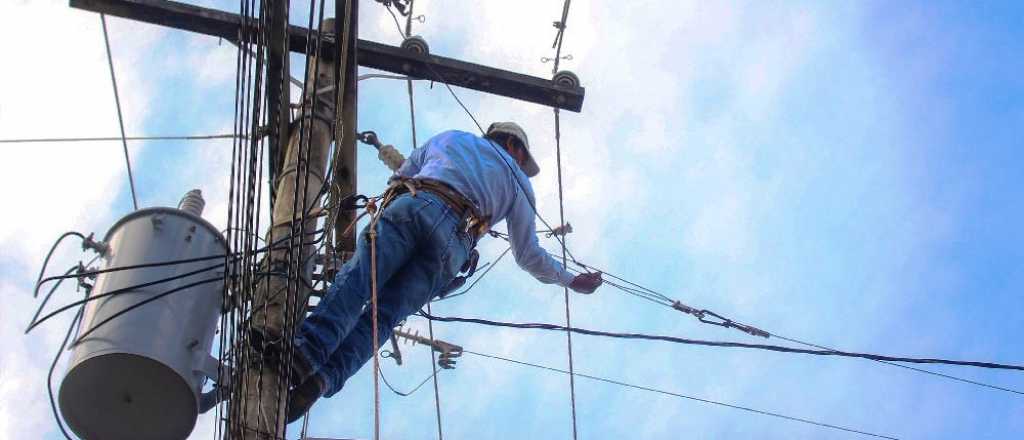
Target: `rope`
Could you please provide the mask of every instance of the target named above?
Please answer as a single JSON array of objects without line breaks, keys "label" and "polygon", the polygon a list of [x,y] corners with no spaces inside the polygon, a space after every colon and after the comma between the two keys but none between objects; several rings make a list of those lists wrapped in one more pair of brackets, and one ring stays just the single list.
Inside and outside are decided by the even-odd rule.
[{"label": "rope", "polygon": [[[893,437],[811,420],[758,409],[721,402],[663,390],[582,373],[574,373],[575,375],[589,379],[625,387],[656,393],[672,396],[754,413],[812,425],[874,437],[895,440],[897,439]],[[467,353],[482,357],[494,359],[564,374],[573,374],[568,371],[556,368],[478,352],[463,349],[463,353]]]},{"label": "rope", "polygon": [[[560,144],[560,123],[559,110],[554,108],[555,135],[558,188],[560,224],[565,225],[563,188],[561,155]],[[570,386],[570,402],[572,419],[573,435],[574,440],[578,437],[576,407],[574,368],[572,341],[572,332],[566,330],[567,344]],[[570,301],[569,290],[567,286],[563,286],[565,307],[566,329],[571,328],[570,305]],[[563,270],[567,270],[567,250],[564,236],[560,241],[562,252],[562,258]]]},{"label": "rope", "polygon": [[380,370],[379,355],[377,347],[379,347],[379,336],[377,284],[376,239],[377,235],[376,226],[380,216],[390,200],[390,198],[385,198],[377,212],[372,215],[369,227],[369,236],[371,247],[371,302],[372,314],[373,342],[374,390],[374,439],[379,440],[380,436],[380,391],[379,376]]},{"label": "rope", "polygon": [[135,210],[139,209],[129,154],[127,144],[123,119],[116,78],[113,63],[106,22],[104,14],[100,14],[101,22],[108,63],[114,94],[123,148],[133,204]]}]

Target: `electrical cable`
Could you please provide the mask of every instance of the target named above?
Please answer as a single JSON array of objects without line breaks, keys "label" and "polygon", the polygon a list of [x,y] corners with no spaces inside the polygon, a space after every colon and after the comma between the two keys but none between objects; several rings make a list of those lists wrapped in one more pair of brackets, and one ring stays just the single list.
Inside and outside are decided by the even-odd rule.
[{"label": "electrical cable", "polygon": [[[202,257],[198,257],[150,263],[145,263],[85,271],[73,275],[57,276],[53,276],[42,279],[36,286],[34,292],[34,297],[38,295],[38,289],[43,285],[52,281],[69,278],[76,278],[82,276],[93,276],[105,273],[121,271],[182,264],[218,259],[229,257],[243,255],[243,253],[229,253]],[[255,251],[256,254],[267,252],[273,250],[278,250],[287,249],[287,247],[280,247],[276,245],[289,237],[282,237],[270,245],[266,246]],[[320,243],[320,239],[311,242],[301,243],[303,245]],[[305,235],[316,235],[323,231],[322,229],[310,233]]]},{"label": "electrical cable", "polygon": [[72,345],[76,346],[90,334],[102,326],[111,321],[135,309],[172,294],[184,291],[190,288],[223,280],[223,277],[214,277],[187,284],[173,288],[134,304],[113,314],[96,324],[90,326],[89,330],[79,336]]},{"label": "electrical cable", "polygon": [[78,137],[56,138],[31,138],[9,139],[0,139],[0,143],[34,143],[57,142],[82,142],[105,141],[154,141],[177,140],[199,140],[230,139],[240,137],[233,134],[218,134],[216,135],[196,135],[174,136],[143,136],[119,137]]},{"label": "electrical cable", "polygon": [[924,364],[938,364],[1008,370],[1024,371],[1024,365],[1018,365],[989,362],[953,360],[937,358],[919,358],[901,357],[833,350],[814,350],[795,348],[776,345],[703,340],[685,338],[670,336],[633,333],[620,333],[594,330],[543,323],[514,323],[472,318],[450,317],[441,317],[429,315],[421,310],[419,314],[425,318],[442,322],[456,322],[471,323],[499,327],[561,331],[569,331],[580,334],[623,339],[632,339],[662,341],[688,345],[751,349],[763,350],[786,353],[857,358],[898,362]]},{"label": "electrical cable", "polygon": [[[67,304],[49,313],[38,320],[31,322],[24,332],[26,334],[49,319],[67,310],[96,300],[121,294],[127,292],[174,281],[195,275],[215,270],[223,267],[223,264],[218,264],[210,266],[184,273],[156,280],[116,289]],[[218,281],[224,277],[217,277]]]},{"label": "electrical cable", "polygon": [[[565,217],[560,140],[560,122],[559,109],[553,109],[554,115],[557,173],[560,225],[566,225]],[[572,335],[571,331],[566,331],[570,390],[570,401],[572,421],[573,439],[578,438],[576,407],[575,382],[572,340]],[[570,298],[568,286],[563,286],[565,310],[566,328],[572,328],[570,316]],[[567,248],[564,235],[559,241],[562,252],[561,258],[563,270],[567,270]],[[563,14],[563,21],[568,10],[568,0],[566,0],[566,5]],[[554,229],[549,226],[550,231]],[[562,28],[564,31],[564,22]]]},{"label": "electrical cable", "polygon": [[[37,309],[30,322],[35,322],[38,317],[45,306],[59,287],[66,278],[63,278],[57,282],[44,297]],[[70,275],[71,273],[84,267],[88,267],[101,257],[97,255],[85,265],[74,265],[66,271],[64,275]]]},{"label": "electrical cable", "polygon": [[134,209],[135,210],[139,209],[135,186],[127,144],[123,118],[114,68],[105,17],[105,13],[100,15],[103,34],[109,68],[114,94],[124,154]]},{"label": "electrical cable", "polygon": [[[576,263],[600,272],[613,278],[637,287],[632,288],[606,280],[603,282],[624,292],[648,301],[677,310],[672,307],[673,300],[657,292],[592,266],[587,266],[581,263]],[[1012,393],[1024,396],[1024,391],[1009,388],[933,371],[883,360],[869,359],[875,362],[906,369],[921,373],[969,384]],[[772,337],[801,345],[832,351],[841,351],[834,348],[799,340],[770,332],[766,332]],[[750,325],[737,321],[732,321],[745,327]],[[571,268],[570,272],[583,273]],[[649,293],[657,296],[648,296]]]},{"label": "electrical cable", "polygon": [[[64,239],[70,236],[75,236],[84,241],[86,238],[83,234],[75,231],[69,231],[62,234],[53,244],[47,254],[44,260],[37,279],[36,285],[39,286],[51,258],[56,249]],[[33,294],[33,298],[38,297],[38,289]]]},{"label": "electrical cable", "polygon": [[391,385],[381,369],[379,372],[380,377],[388,388],[395,394],[403,397],[407,397],[411,395],[417,391],[430,380],[436,378],[438,370],[435,368],[433,373],[424,379],[417,385],[414,388],[407,392],[403,392],[399,391]]},{"label": "electrical cable", "polygon": [[63,341],[52,362],[49,368],[47,376],[47,388],[50,406],[55,420],[58,427],[66,440],[72,440],[65,428],[57,408],[54,397],[52,379],[57,364],[67,345],[76,326],[82,318],[83,310],[81,307],[70,324]]},{"label": "electrical cable", "polygon": [[[725,407],[802,423],[874,437],[897,440],[893,437],[816,421],[808,419],[784,415],[784,414],[716,401],[659,389],[577,372],[575,375],[593,380],[630,388],[677,397],[681,398]],[[519,365],[532,367],[558,373],[569,374],[568,371],[552,367],[517,360],[500,356],[482,353],[464,349],[463,353],[504,361]]]}]

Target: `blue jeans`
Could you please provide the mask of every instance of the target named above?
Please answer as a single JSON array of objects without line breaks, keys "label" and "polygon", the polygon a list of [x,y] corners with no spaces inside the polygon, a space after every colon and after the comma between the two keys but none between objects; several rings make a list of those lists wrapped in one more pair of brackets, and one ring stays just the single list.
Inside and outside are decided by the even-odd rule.
[{"label": "blue jeans", "polygon": [[[448,205],[435,195],[425,191],[418,191],[415,198],[409,193],[398,196],[384,210],[376,226],[376,271],[378,291],[378,336],[380,346],[387,342],[397,324],[443,291],[460,270],[473,246],[471,238],[459,228],[460,220]],[[368,303],[371,295],[371,253],[368,227],[359,234],[355,256],[343,266],[321,301],[301,325],[296,338],[296,347],[325,382],[325,395],[329,397],[338,392],[344,384],[380,347],[372,347],[372,310]]]}]

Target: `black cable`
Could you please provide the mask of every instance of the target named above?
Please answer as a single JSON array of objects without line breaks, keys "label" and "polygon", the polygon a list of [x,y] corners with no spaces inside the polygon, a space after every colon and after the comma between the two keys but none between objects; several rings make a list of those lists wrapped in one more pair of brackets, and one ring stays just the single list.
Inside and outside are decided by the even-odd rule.
[{"label": "black cable", "polygon": [[394,393],[398,395],[403,397],[407,397],[411,395],[417,391],[430,380],[436,377],[438,370],[435,368],[433,373],[427,377],[411,390],[407,392],[403,392],[399,391],[390,384],[384,375],[382,369],[378,370],[380,376],[383,381],[388,388]]},{"label": "black cable", "polygon": [[134,210],[139,210],[138,203],[128,150],[125,131],[123,118],[114,68],[105,18],[105,15],[101,13],[100,15],[103,34],[110,73],[114,94],[123,148],[133,203]]},{"label": "black cable", "polygon": [[70,324],[63,341],[52,362],[49,368],[47,378],[47,388],[50,406],[56,423],[66,440],[72,440],[64,426],[59,413],[57,409],[53,393],[52,379],[56,366],[64,351],[76,326],[82,317],[84,308],[80,308]]},{"label": "black cable", "polygon": [[[608,273],[603,270],[577,262],[579,266],[599,271],[613,278],[635,286],[635,289],[606,280],[603,282],[622,291],[648,301],[677,310],[672,307],[673,300],[655,291],[612,274]],[[1004,387],[946,374],[915,367],[882,360],[870,359],[870,360],[884,364],[955,381],[1016,394],[1024,396],[1024,391]],[[837,349],[791,338],[774,333],[766,332],[772,337],[801,345],[832,351],[839,351]],[[737,321],[732,322],[745,326],[750,325]],[[645,292],[656,295],[656,297],[647,296]],[[571,268],[570,271],[580,272]]]},{"label": "black cable", "polygon": [[[38,275],[36,285],[39,286],[51,258],[56,249],[64,239],[70,236],[75,236],[84,241],[86,238],[83,234],[75,231],[69,231],[62,234],[53,244],[47,254]],[[33,295],[35,299],[38,295],[38,290],[37,288]]]},{"label": "black cable", "polygon": [[[57,289],[58,289],[64,280],[65,279],[61,279],[53,286],[41,302],[35,313],[30,321],[30,324],[34,322],[38,317],[43,309]],[[69,268],[63,275],[68,275],[80,268],[77,264]]]},{"label": "black cable", "polygon": [[765,344],[754,344],[734,342],[700,340],[670,336],[632,333],[619,333],[594,330],[543,323],[513,323],[472,318],[450,317],[440,317],[429,315],[421,310],[419,314],[428,319],[443,322],[457,322],[472,323],[500,327],[562,331],[570,331],[575,333],[624,339],[656,340],[688,345],[752,349],[801,354],[858,358],[896,362],[927,364],[938,364],[962,366],[969,366],[982,368],[1024,371],[1024,366],[989,362],[948,360],[949,359],[899,357],[865,353],[849,352],[834,350],[812,350]]},{"label": "black cable", "polygon": [[[53,311],[37,321],[31,322],[24,332],[26,334],[52,317],[72,308],[103,298],[118,295],[123,293],[173,281],[224,267],[223,264],[217,264],[188,272],[156,280],[116,289],[67,304]],[[216,279],[223,279],[223,277],[219,277]]]},{"label": "black cable", "polygon": [[[677,397],[730,408],[807,424],[880,438],[897,440],[893,437],[816,421],[785,415],[778,413],[706,399],[634,384],[577,372],[576,376],[630,388]],[[564,374],[569,374],[568,371],[556,368],[512,359],[499,356],[476,352],[464,349],[463,353],[471,354],[482,357],[494,359]]]},{"label": "black cable", "polygon": [[214,277],[180,286],[166,291],[141,301],[132,305],[113,314],[95,325],[91,325],[89,330],[79,336],[72,345],[75,346],[83,340],[90,334],[105,324],[135,309],[152,302],[172,294],[183,291],[197,286],[214,282],[221,281],[223,277]]},{"label": "black cable", "polygon": [[[57,282],[44,297],[37,309],[30,323],[36,321],[45,306],[62,283],[67,278],[63,278]],[[84,266],[76,265],[68,269],[64,275],[68,275]],[[83,267],[87,267],[101,257],[98,254]]]},{"label": "black cable", "polygon": [[[76,278],[82,276],[92,276],[112,272],[147,268],[190,263],[218,259],[222,259],[226,257],[237,257],[244,254],[241,252],[208,256],[149,263],[121,266],[89,271],[84,271],[73,275],[57,276],[53,276],[42,279],[35,287],[34,296],[38,296],[38,290],[42,285],[52,281],[69,278]],[[258,254],[274,250],[288,249],[287,246],[276,246],[281,242],[292,236],[290,236],[280,238],[270,245],[257,249],[254,253]],[[322,235],[321,238],[310,242],[301,243],[301,246],[318,243],[323,239]],[[321,229],[305,235],[315,235],[324,231]]]},{"label": "black cable", "polygon": [[[1024,395],[1022,391],[985,383],[937,372],[927,370],[911,366],[888,361],[872,359],[873,361],[918,372],[948,379],[974,385],[1021,395]],[[798,344],[822,349],[835,351],[835,349],[803,341],[786,337],[776,334],[770,334],[773,337]]]}]

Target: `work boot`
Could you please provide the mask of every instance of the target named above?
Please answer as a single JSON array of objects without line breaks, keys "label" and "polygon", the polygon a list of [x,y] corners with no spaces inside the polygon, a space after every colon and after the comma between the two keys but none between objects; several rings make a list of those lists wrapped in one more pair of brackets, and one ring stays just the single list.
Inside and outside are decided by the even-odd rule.
[{"label": "work boot", "polygon": [[287,424],[293,423],[307,413],[312,406],[325,392],[325,383],[319,374],[313,374],[298,386],[291,390],[289,393],[286,412]]},{"label": "work boot", "polygon": [[[287,356],[283,337],[270,335],[265,329],[254,326],[250,328],[250,345],[262,358],[264,363],[280,367],[283,372],[286,368],[285,363]],[[293,344],[289,380],[289,386],[293,387],[306,381],[314,372],[310,363],[305,357],[300,350],[296,349]]]}]

